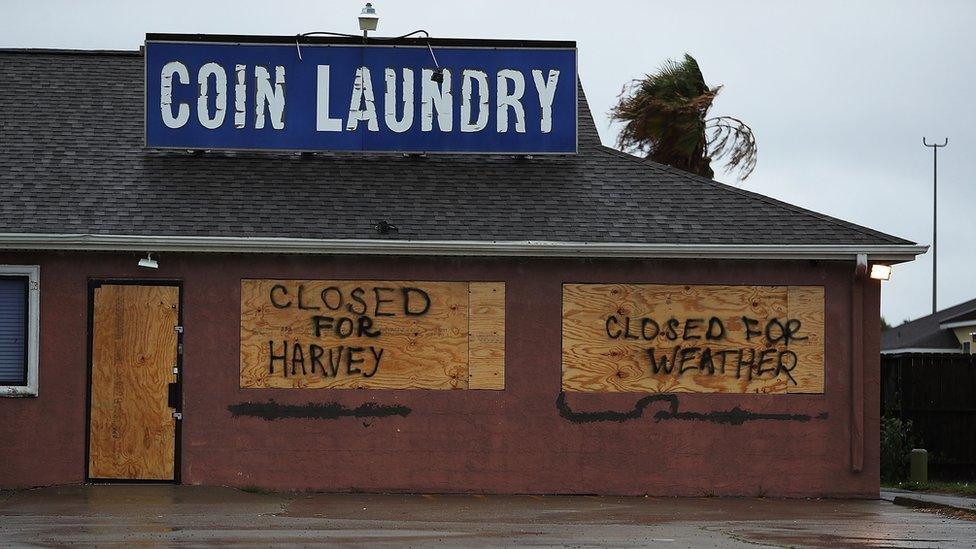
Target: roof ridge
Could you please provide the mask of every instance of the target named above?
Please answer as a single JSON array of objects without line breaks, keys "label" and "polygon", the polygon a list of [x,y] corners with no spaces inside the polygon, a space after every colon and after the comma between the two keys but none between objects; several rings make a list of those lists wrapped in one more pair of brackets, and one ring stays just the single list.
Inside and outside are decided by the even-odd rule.
[{"label": "roof ridge", "polygon": [[971,305],[976,310],[976,297],[968,300],[960,302],[945,308],[941,311],[947,311],[947,310],[967,305]]},{"label": "roof ridge", "polygon": [[867,227],[782,201],[759,193],[742,189],[711,179],[621,151],[602,144],[599,148],[608,153],[645,165],[651,166],[670,173],[702,182],[723,190],[763,201],[769,204],[799,213],[874,237],[879,237],[895,244],[917,244],[917,243],[892,235],[871,229]]}]

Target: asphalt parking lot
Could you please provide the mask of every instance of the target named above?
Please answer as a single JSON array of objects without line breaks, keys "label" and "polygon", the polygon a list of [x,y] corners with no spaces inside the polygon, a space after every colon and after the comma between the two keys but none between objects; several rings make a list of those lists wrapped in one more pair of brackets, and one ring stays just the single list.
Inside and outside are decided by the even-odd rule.
[{"label": "asphalt parking lot", "polygon": [[736,547],[783,546],[973,547],[976,542],[976,521],[898,506],[884,500],[799,500],[740,498],[642,498],[567,496],[389,495],[296,493],[251,493],[229,488],[157,485],[96,485],[0,492],[0,545],[36,544],[41,545],[226,545],[315,544],[403,546],[597,546]]}]

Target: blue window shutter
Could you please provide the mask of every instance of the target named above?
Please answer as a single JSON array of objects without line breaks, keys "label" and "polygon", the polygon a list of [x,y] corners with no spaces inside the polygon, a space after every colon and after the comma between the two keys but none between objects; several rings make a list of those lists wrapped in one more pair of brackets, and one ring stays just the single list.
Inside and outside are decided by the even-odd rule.
[{"label": "blue window shutter", "polygon": [[9,277],[0,279],[0,385],[25,385],[27,372],[28,282],[27,277]]}]

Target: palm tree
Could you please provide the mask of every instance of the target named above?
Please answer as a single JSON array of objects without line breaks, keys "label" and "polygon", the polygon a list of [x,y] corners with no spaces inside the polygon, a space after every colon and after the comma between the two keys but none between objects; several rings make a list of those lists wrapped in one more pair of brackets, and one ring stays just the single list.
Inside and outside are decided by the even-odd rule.
[{"label": "palm tree", "polygon": [[686,53],[683,62],[668,59],[657,72],[631,82],[624,87],[610,114],[613,120],[624,124],[618,138],[618,147],[623,150],[709,178],[713,178],[712,161],[725,161],[726,173],[739,169],[738,180],[745,180],[756,166],[757,146],[751,128],[740,120],[730,116],[709,117],[708,113],[722,86],[710,87],[706,85],[697,61]]}]

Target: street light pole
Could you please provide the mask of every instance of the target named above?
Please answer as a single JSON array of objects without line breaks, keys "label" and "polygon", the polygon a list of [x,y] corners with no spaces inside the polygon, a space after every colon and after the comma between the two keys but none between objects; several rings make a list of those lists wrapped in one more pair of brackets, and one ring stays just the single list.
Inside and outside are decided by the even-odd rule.
[{"label": "street light pole", "polygon": [[926,138],[923,137],[923,145],[932,148],[933,152],[933,239],[932,244],[933,264],[932,287],[932,313],[937,312],[937,153],[938,149],[947,146],[949,138],[945,138],[942,144],[935,143],[931,144],[927,143]]}]

